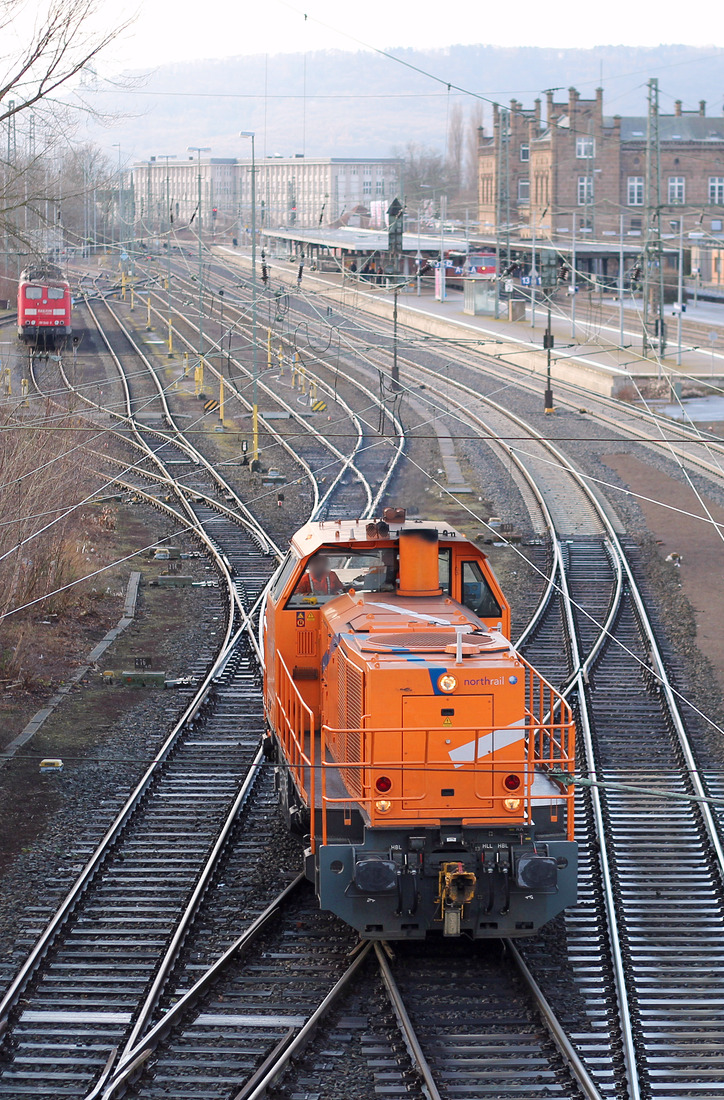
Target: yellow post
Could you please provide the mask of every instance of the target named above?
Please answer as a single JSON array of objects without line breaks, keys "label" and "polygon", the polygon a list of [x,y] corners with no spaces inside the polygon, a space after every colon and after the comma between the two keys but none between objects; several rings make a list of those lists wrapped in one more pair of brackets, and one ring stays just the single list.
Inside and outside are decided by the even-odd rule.
[{"label": "yellow post", "polygon": [[258,404],[253,404],[253,435],[252,458],[252,463],[258,462],[259,455],[258,432]]},{"label": "yellow post", "polygon": [[303,365],[299,367],[300,381],[300,388],[302,393],[306,395],[307,390],[306,387],[306,369]]},{"label": "yellow post", "polygon": [[269,327],[268,331],[267,344],[267,367],[270,372],[272,368],[272,331]]},{"label": "yellow post", "polygon": [[280,343],[278,352],[279,370],[280,377],[283,377],[284,373],[284,357],[283,346],[281,342]]},{"label": "yellow post", "polygon": [[203,377],[204,373],[203,358],[196,367],[195,370],[195,393],[198,397],[203,391]]},{"label": "yellow post", "polygon": [[223,378],[219,378],[219,419],[223,424],[224,416],[224,385]]},{"label": "yellow post", "polygon": [[172,318],[173,317],[169,316],[168,321],[168,357],[173,357],[173,335]]},{"label": "yellow post", "polygon": [[185,379],[188,375],[189,369],[189,355],[187,351],[183,353],[183,376]]},{"label": "yellow post", "polygon": [[23,399],[22,403],[23,407],[29,407],[28,395],[29,389],[29,383],[27,378],[21,378],[21,392]]},{"label": "yellow post", "polygon": [[131,283],[130,294],[131,294],[130,301],[130,311],[134,310],[135,301],[134,292],[134,287]]},{"label": "yellow post", "polygon": [[12,394],[12,381],[11,372],[10,368],[6,368],[4,373],[5,381],[5,391],[6,395],[11,396]]},{"label": "yellow post", "polygon": [[122,298],[125,302],[126,296],[127,277],[125,271],[122,271]]},{"label": "yellow post", "polygon": [[317,384],[315,380],[310,380],[309,387],[309,400],[311,405],[316,400],[317,396]]},{"label": "yellow post", "polygon": [[147,326],[146,324],[147,331],[151,331],[151,297],[149,291],[147,298]]}]

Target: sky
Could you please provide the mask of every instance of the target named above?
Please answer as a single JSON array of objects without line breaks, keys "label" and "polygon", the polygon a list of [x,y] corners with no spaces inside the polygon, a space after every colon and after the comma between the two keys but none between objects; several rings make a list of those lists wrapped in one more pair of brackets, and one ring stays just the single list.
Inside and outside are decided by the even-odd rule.
[{"label": "sky", "polygon": [[[650,4],[633,5],[627,0],[608,0],[604,22],[599,5],[574,5],[565,17],[551,18],[551,7],[536,0],[518,0],[513,19],[510,4],[483,4],[478,0],[458,0],[453,7],[372,0],[355,5],[339,0],[263,0],[252,4],[249,0],[215,0],[206,8],[191,0],[142,0],[134,26],[109,48],[99,69],[153,68],[165,64],[203,58],[219,58],[252,54],[363,48],[364,43],[383,48],[406,46],[420,48],[462,44],[591,48],[600,45],[659,46],[664,40],[690,45],[708,45],[716,37],[711,19],[675,20],[672,0],[661,2],[653,19]],[[117,19],[119,10],[128,13],[129,9],[108,2],[104,9],[107,20]],[[706,3],[699,10],[705,16]]]}]

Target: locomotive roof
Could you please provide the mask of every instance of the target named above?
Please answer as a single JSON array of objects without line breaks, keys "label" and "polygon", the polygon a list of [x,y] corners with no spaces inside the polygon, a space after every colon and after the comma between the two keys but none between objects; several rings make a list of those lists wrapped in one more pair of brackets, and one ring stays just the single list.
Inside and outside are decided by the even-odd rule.
[{"label": "locomotive roof", "polygon": [[29,267],[22,271],[19,278],[20,283],[30,282],[35,283],[57,284],[55,283],[67,284],[67,280],[60,268],[54,265]]},{"label": "locomotive roof", "polygon": [[358,519],[344,519],[338,520],[314,521],[307,523],[292,536],[291,543],[293,549],[302,557],[306,557],[323,546],[349,546],[359,543],[377,545],[396,540],[401,530],[413,530],[418,529],[437,530],[439,541],[456,541],[464,543],[469,541],[464,535],[446,524],[423,519],[407,519],[401,522],[391,522],[389,538],[369,538],[366,529],[370,520]]}]

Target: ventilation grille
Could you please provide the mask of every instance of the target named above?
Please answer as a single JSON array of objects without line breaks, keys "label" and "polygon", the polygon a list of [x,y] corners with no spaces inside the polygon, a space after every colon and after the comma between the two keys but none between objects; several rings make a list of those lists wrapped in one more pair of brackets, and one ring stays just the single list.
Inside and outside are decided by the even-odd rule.
[{"label": "ventilation grille", "polygon": [[315,631],[311,630],[297,630],[296,635],[296,652],[297,656],[316,656],[316,643],[317,635]]},{"label": "ventilation grille", "polygon": [[[362,746],[359,730],[362,720],[363,688],[363,674],[341,655],[338,664],[338,726],[347,732],[340,733],[340,761],[359,762],[362,756]],[[362,790],[361,768],[342,768],[341,770],[343,780],[350,793],[361,798]]]}]

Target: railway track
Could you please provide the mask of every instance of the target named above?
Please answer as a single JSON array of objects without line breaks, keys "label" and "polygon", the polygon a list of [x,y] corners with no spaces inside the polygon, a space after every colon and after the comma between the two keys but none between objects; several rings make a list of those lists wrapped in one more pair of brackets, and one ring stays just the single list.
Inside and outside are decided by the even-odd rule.
[{"label": "railway track", "polygon": [[[135,485],[135,489],[199,539],[212,560],[224,589],[226,613],[217,654],[208,667],[191,667],[200,684],[188,690],[186,709],[46,929],[0,1002],[4,1063],[0,1071],[0,1095],[83,1095],[112,1060],[115,1051],[152,1010],[180,953],[189,926],[201,909],[219,859],[260,768],[261,704],[253,618],[264,588],[279,559],[274,544],[252,519],[243,519],[245,507],[225,483],[239,513],[234,517],[212,506],[208,494],[191,502],[187,491],[178,490],[175,508]],[[131,386],[117,358],[126,389],[126,415],[138,446],[161,471],[171,449],[178,454],[178,444],[136,427]],[[185,443],[184,453],[207,472],[206,490],[212,473],[202,455]],[[176,485],[167,475],[164,488]]]},{"label": "railway track", "polygon": [[[278,355],[271,345],[257,348],[265,358],[268,367],[257,376],[257,388],[276,414],[288,417],[292,425],[293,447],[304,452],[307,464],[319,481],[319,494],[312,513],[317,518],[334,518],[355,513],[364,516],[375,515],[404,452],[405,434],[399,419],[374,390],[355,380],[345,379],[355,401],[362,406],[359,414],[351,406],[347,396],[341,394],[334,378],[323,378],[314,368],[325,363],[317,350],[306,347],[304,364],[294,371],[291,354],[286,354],[287,366],[269,366]],[[249,320],[243,307],[238,310],[232,298],[224,298],[225,321],[221,314],[206,319],[204,369],[211,374],[217,386],[224,386],[248,408],[249,383],[253,380],[253,360],[247,343],[233,351],[224,347],[224,342],[246,337],[241,325]],[[198,357],[199,327],[182,313],[183,302],[174,302],[173,315],[177,326],[176,339],[181,341],[189,354]],[[315,400],[323,398],[327,404],[327,420],[333,431],[325,433],[324,420],[317,429],[308,413]],[[354,444],[345,455],[333,441],[348,423]],[[159,321],[163,321],[161,294],[156,293],[158,305],[152,311]],[[236,379],[229,382],[232,371],[246,380],[243,396]],[[277,425],[275,438],[284,438],[282,426]],[[180,281],[189,294],[193,288],[192,283]],[[213,363],[226,364],[227,375]],[[262,410],[259,421],[268,429]],[[267,380],[272,372],[275,376],[273,386]]]},{"label": "railway track", "polygon": [[[606,786],[580,791],[581,897],[579,905],[522,952],[549,1005],[550,1016],[523,996],[523,980],[506,971],[509,1030],[500,1032],[502,975],[488,958],[480,958],[472,985],[462,969],[453,983],[439,980],[453,971],[435,959],[423,985],[414,976],[402,949],[388,971],[394,983],[383,982],[403,1031],[386,1047],[378,1038],[379,1087],[400,1085],[420,1094],[428,1072],[438,1096],[527,1095],[652,1096],[705,1095],[701,1081],[717,1096],[717,1066],[711,1068],[710,1045],[720,1037],[718,969],[710,965],[720,947],[721,867],[716,852],[719,823],[700,802],[682,801],[678,813],[655,792],[662,789],[697,798],[699,771],[657,639],[628,561],[633,549],[622,544],[605,510],[564,457],[531,431],[526,457],[516,453],[518,477],[529,484],[529,503],[538,525],[553,524],[554,569],[525,638],[526,656],[569,690],[578,706],[587,778],[645,789],[628,791]],[[174,955],[166,969],[180,984],[163,981],[152,1006],[121,1033],[115,1058],[98,1074],[92,1094],[109,1099],[132,1081],[136,1095],[226,1095],[239,1084],[238,1097],[261,1096],[286,1069],[285,1051],[299,1052],[325,1014],[357,982],[337,988],[351,944],[336,927],[307,936],[311,956],[297,942],[300,921],[314,923],[293,891],[260,927],[275,963],[248,964],[249,940],[208,966],[209,944],[195,994],[190,969]],[[448,380],[444,397],[455,423],[471,426],[495,449],[511,426],[500,428],[507,413],[464,385]],[[433,989],[438,1016],[460,1012],[461,986],[466,1000],[465,1028],[453,1023],[441,1034],[426,993]],[[259,990],[283,987],[300,1011],[283,1014]],[[305,974],[316,951],[321,962],[311,982],[288,988],[290,969]],[[692,871],[682,878],[678,862],[666,858],[671,851],[684,852]],[[685,907],[693,893],[703,911],[694,923]],[[320,1080],[316,1047],[305,1081]],[[109,1036],[95,1034],[97,1049],[108,1051]],[[417,377],[406,363],[401,374],[407,386]],[[398,1054],[400,1035],[404,1035],[408,1062]],[[667,840],[652,853],[651,834]],[[243,1020],[242,1039],[228,1020]],[[676,998],[675,1013],[666,1013],[666,1000]],[[214,982],[216,1002],[203,998]],[[200,1059],[207,1072],[198,1074],[192,1068]],[[244,915],[253,930],[258,914]],[[228,981],[229,997],[218,991]]]},{"label": "railway track", "polygon": [[[632,785],[633,791],[597,787],[589,799],[579,799],[596,829],[584,839],[584,904],[573,913],[577,946],[572,969],[585,973],[590,1016],[607,1025],[580,1037],[581,1048],[602,1090],[610,1095],[655,1096],[697,1088],[697,1066],[706,1065],[707,1042],[721,1034],[721,1021],[709,1021],[705,1034],[685,1029],[684,1021],[702,1016],[707,995],[720,998],[719,971],[702,978],[702,959],[718,959],[722,910],[722,874],[720,820],[701,799],[719,792],[714,759],[698,761],[687,733],[687,717],[670,683],[656,634],[629,563],[634,547],[622,545],[605,508],[559,451],[552,451],[532,432],[536,445],[526,444],[524,461],[550,507],[559,539],[565,537],[559,581],[560,599],[547,629],[544,620],[527,652],[534,664],[575,685],[582,723],[588,740],[584,757],[589,779]],[[606,958],[591,958],[591,944],[601,941],[600,899],[608,913],[608,980],[603,980]],[[455,413],[461,423],[479,396],[470,386],[449,386],[465,394]],[[660,850],[684,853],[691,870],[682,876],[677,863],[657,854]],[[561,667],[560,634],[568,635],[568,668]],[[674,1034],[681,1038],[668,1065],[666,1045]],[[693,904],[704,908],[702,918],[692,921],[686,914]],[[573,503],[565,478],[575,480],[580,501]],[[602,1051],[611,1045],[612,1031],[617,1059],[602,1058]],[[504,436],[512,430],[509,423],[486,434]],[[668,1016],[664,1006],[670,996],[678,1007]],[[664,792],[682,799],[674,808]],[[417,374],[407,363],[407,383]],[[707,1074],[710,1081],[719,1079],[716,1067]],[[616,641],[600,628],[616,629]],[[609,840],[601,855],[601,837]]]}]

